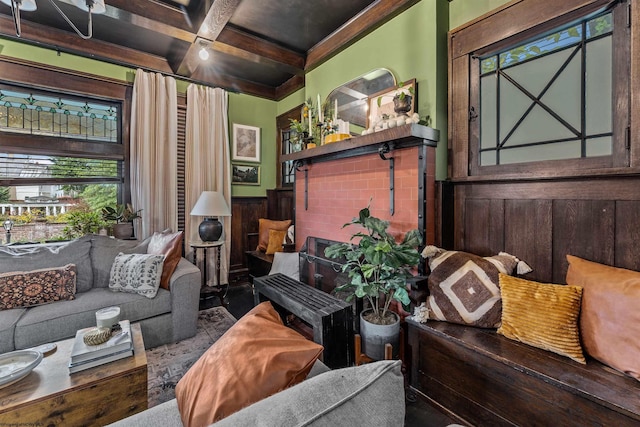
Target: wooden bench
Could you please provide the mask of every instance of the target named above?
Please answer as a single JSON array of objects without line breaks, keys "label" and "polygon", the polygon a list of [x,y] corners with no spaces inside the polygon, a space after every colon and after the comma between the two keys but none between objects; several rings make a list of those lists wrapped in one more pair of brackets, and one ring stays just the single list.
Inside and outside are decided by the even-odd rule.
[{"label": "wooden bench", "polygon": [[254,281],[254,301],[256,305],[260,302],[260,294],[313,327],[313,341],[324,346],[323,362],[331,368],[339,368],[353,365],[353,309],[352,305],[331,295],[279,273],[270,276],[256,277]]},{"label": "wooden bench", "polygon": [[587,365],[582,365],[567,358],[508,339],[491,330],[434,321],[421,324],[409,319],[409,343],[413,359],[411,386],[428,399],[460,418],[460,422],[481,426],[528,426],[556,425],[561,426],[640,426],[640,381],[624,375],[592,359],[588,359]]}]

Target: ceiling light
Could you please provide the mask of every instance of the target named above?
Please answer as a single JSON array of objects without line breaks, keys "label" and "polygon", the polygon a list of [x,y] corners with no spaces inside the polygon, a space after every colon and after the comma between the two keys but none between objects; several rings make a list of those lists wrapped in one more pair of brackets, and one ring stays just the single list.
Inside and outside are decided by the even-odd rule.
[{"label": "ceiling light", "polygon": [[204,47],[202,47],[199,52],[199,56],[201,60],[205,61],[209,58],[209,54],[208,50]]},{"label": "ceiling light", "polygon": [[[53,0],[48,0],[57,11],[67,22],[82,39],[90,39],[92,36],[92,14],[100,14],[105,13],[106,9],[104,0],[59,0],[75,6],[88,13],[88,34],[84,35],[65,14]],[[21,30],[20,11],[34,11],[37,9],[36,0],[0,0],[1,2],[10,6],[12,10],[12,14],[17,36],[21,37]]]}]

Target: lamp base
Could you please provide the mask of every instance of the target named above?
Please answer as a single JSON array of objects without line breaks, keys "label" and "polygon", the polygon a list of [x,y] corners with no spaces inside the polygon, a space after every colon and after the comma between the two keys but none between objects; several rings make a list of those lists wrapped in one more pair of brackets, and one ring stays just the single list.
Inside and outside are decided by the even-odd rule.
[{"label": "lamp base", "polygon": [[200,239],[204,242],[214,242],[219,240],[222,234],[223,226],[216,216],[211,218],[205,218],[199,226],[199,233]]}]

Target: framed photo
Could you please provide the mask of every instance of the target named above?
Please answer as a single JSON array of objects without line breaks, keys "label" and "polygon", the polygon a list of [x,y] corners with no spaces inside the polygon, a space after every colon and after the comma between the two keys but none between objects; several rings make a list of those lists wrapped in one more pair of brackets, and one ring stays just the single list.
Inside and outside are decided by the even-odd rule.
[{"label": "framed photo", "polygon": [[[367,130],[375,123],[382,118],[383,114],[395,114],[393,99],[398,92],[403,91],[408,94],[409,92],[409,88],[413,88],[413,94],[411,100],[411,109],[406,113],[409,116],[416,112],[416,99],[417,95],[416,84],[416,79],[412,79],[405,82],[401,88],[393,87],[371,95],[368,100],[369,113],[367,117]],[[380,97],[380,107],[378,104],[378,100]]]},{"label": "framed photo", "polygon": [[238,124],[233,123],[233,130],[232,155],[232,160],[254,162],[260,162],[260,128],[256,127]]},{"label": "framed photo", "polygon": [[256,165],[246,165],[232,164],[232,184],[243,185],[260,185],[260,166]]}]

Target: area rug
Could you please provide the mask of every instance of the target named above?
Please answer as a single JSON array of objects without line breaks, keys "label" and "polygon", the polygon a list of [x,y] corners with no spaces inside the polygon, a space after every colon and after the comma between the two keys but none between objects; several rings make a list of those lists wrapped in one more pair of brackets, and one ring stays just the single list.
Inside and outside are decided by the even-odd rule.
[{"label": "area rug", "polygon": [[223,307],[215,307],[199,312],[197,328],[197,334],[193,337],[176,343],[160,346],[146,351],[148,370],[148,408],[175,398],[175,387],[177,383],[188,370],[208,348],[224,334],[237,320]]}]

